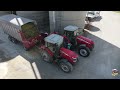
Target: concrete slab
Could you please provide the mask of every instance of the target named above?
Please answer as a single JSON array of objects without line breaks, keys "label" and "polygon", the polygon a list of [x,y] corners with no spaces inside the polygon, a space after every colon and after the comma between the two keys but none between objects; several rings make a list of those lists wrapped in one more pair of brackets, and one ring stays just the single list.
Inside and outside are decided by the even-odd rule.
[{"label": "concrete slab", "polygon": [[[0,43],[0,50],[2,53],[0,56],[2,57],[0,61],[0,78],[8,79],[12,78],[16,79],[23,79],[21,78],[27,79],[29,78],[34,79],[38,78],[45,79],[120,79],[120,75],[114,77],[113,75],[112,77],[112,69],[118,69],[120,72],[120,39],[119,41],[120,35],[119,36],[120,30],[120,24],[119,26],[120,20],[120,14],[113,12],[103,12],[105,11],[101,12],[102,19],[99,20],[101,21],[95,21],[91,23],[93,27],[92,26],[91,30],[87,30],[87,37],[91,38],[95,43],[95,47],[90,56],[86,58],[80,57],[80,61],[74,67],[74,71],[68,74],[63,72],[57,65],[44,62],[41,58],[38,49],[34,48],[29,51],[24,51],[22,45],[20,44],[14,44],[7,39],[7,35],[0,29],[0,40],[1,40],[5,43]],[[4,58],[7,58],[5,61]]]}]

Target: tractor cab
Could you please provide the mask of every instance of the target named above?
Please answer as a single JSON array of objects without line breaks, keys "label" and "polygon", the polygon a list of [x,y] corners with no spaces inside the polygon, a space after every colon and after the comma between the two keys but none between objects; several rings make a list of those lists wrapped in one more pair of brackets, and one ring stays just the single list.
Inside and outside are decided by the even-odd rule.
[{"label": "tractor cab", "polygon": [[80,28],[76,26],[68,25],[70,26],[65,27],[64,30],[64,34],[71,42],[72,44],[72,41],[74,45],[75,44],[75,40],[77,36],[81,35],[81,28]]},{"label": "tractor cab", "polygon": [[63,37],[59,35],[55,34],[52,34],[50,35],[45,38],[45,46],[51,50],[51,51],[57,55],[59,54],[59,50],[62,45],[63,41]]},{"label": "tractor cab", "polygon": [[80,28],[76,26],[68,25],[70,26],[65,27],[64,30],[64,35],[68,37],[70,39],[75,37],[79,35],[81,35],[81,28]]},{"label": "tractor cab", "polygon": [[70,50],[63,47],[62,48],[63,42],[63,37],[57,34],[50,34],[50,35],[44,38],[45,44],[46,45],[41,46],[41,56],[44,61],[49,62],[57,63],[62,70],[67,73],[71,72],[73,69],[73,65],[79,60],[78,55],[74,52]]},{"label": "tractor cab", "polygon": [[[70,26],[65,27],[64,30],[64,37],[63,35],[64,39],[64,44],[65,42],[64,47],[68,49],[73,50],[77,49],[80,55],[84,57],[90,56],[89,55],[91,50],[92,51],[94,47],[94,42],[90,39],[86,37],[82,36],[81,32],[81,28],[80,28],[76,26],[68,25]],[[70,47],[71,48],[68,48],[68,44]]]}]

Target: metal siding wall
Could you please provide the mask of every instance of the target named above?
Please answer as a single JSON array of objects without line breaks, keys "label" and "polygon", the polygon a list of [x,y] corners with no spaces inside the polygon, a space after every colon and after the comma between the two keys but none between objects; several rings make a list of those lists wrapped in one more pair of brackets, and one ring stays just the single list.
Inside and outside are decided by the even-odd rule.
[{"label": "metal siding wall", "polygon": [[0,21],[2,27],[4,32],[9,35],[10,35],[20,41],[22,41],[22,39],[19,33],[18,33],[20,28],[17,28],[12,24],[8,22],[4,21]]},{"label": "metal siding wall", "polygon": [[49,22],[49,12],[47,11],[17,11],[17,13],[16,11],[17,15],[27,18],[35,20],[37,23],[38,29],[41,31],[45,32],[49,32],[50,31]]},{"label": "metal siding wall", "polygon": [[55,18],[53,14],[53,11],[49,11],[49,18],[50,28],[50,32],[54,32],[54,30],[55,24],[53,19]]},{"label": "metal siding wall", "polygon": [[[85,24],[85,19],[87,11],[55,11],[55,19],[56,23],[55,21],[56,32],[57,31],[62,34],[63,32],[64,27],[68,25],[75,25],[79,27],[84,28]],[[50,22],[52,22],[51,20]],[[52,25],[54,24],[50,24]],[[49,26],[51,27],[53,26]],[[52,18],[52,15],[51,16]]]},{"label": "metal siding wall", "polygon": [[8,14],[10,14],[10,11],[0,11],[0,16]]}]

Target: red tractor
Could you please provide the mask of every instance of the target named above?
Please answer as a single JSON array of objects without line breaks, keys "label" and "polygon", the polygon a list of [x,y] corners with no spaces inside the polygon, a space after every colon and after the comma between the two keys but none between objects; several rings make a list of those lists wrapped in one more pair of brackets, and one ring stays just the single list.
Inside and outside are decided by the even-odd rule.
[{"label": "red tractor", "polygon": [[77,49],[79,54],[81,55],[79,56],[88,57],[90,55],[90,51],[92,51],[94,47],[94,42],[92,40],[81,35],[80,30],[80,28],[79,27],[70,25],[70,26],[65,27],[64,30],[64,36],[63,34],[64,40],[64,47],[70,49],[70,50],[74,50]]},{"label": "red tractor", "polygon": [[40,46],[41,54],[43,60],[47,62],[52,62],[57,63],[62,70],[67,73],[72,71],[73,70],[73,66],[78,60],[78,54],[77,54],[74,52],[70,50],[63,47],[63,37],[57,34],[52,34],[48,35],[48,36],[44,38],[45,44]]}]

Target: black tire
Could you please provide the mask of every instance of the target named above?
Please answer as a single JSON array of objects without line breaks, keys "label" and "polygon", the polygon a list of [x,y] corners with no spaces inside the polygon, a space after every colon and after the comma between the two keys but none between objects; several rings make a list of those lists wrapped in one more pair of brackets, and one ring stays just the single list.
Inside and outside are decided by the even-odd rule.
[{"label": "black tire", "polygon": [[71,73],[69,72],[73,71],[73,67],[72,64],[67,61],[68,60],[62,59],[64,60],[60,60],[59,65],[59,66],[62,70],[63,71],[67,73]]},{"label": "black tire", "polygon": [[49,63],[51,63],[53,61],[51,56],[46,52],[48,51],[42,50],[41,52],[41,56],[43,60]]},{"label": "black tire", "polygon": [[14,38],[9,35],[8,38],[10,41],[16,44],[19,42]]},{"label": "black tire", "polygon": [[88,47],[84,46],[80,46],[79,50],[78,51],[79,55],[83,57],[88,57],[90,54],[90,49]]},{"label": "black tire", "polygon": [[14,38],[10,36],[7,38],[12,42],[16,44],[19,42]]},{"label": "black tire", "polygon": [[14,38],[12,38],[12,42],[16,44],[19,42]]},{"label": "black tire", "polygon": [[88,16],[88,20],[90,23],[92,19],[89,17]]},{"label": "black tire", "polygon": [[11,42],[12,40],[12,38],[9,34],[8,38]]},{"label": "black tire", "polygon": [[26,48],[23,44],[23,48],[26,52],[27,51],[30,49]]}]

